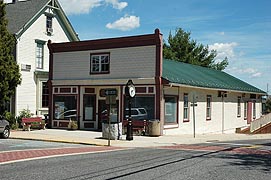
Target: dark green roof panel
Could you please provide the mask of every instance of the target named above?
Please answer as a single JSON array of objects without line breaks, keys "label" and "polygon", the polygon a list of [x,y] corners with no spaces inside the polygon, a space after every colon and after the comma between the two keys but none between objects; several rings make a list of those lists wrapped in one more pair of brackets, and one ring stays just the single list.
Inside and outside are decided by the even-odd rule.
[{"label": "dark green roof panel", "polygon": [[174,83],[191,86],[200,87],[219,89],[228,90],[232,90],[248,92],[255,93],[265,93],[265,92],[245,82],[226,73],[225,72],[212,69],[185,63],[164,59],[163,62],[163,72],[162,77],[172,83]]}]

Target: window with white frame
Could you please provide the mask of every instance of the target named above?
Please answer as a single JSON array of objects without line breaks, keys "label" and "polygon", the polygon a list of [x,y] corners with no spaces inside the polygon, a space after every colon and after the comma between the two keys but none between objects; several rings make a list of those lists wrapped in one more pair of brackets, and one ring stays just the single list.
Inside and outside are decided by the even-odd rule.
[{"label": "window with white frame", "polygon": [[52,25],[53,17],[48,15],[47,17],[46,15],[46,31],[48,32],[52,32]]},{"label": "window with white frame", "polygon": [[237,117],[240,117],[241,115],[241,98],[242,97],[238,96],[237,103]]},{"label": "window with white frame", "polygon": [[248,114],[247,109],[247,102],[244,102],[244,118],[246,121],[247,117],[247,112]]},{"label": "window with white frame", "polygon": [[93,74],[105,73],[109,73],[110,58],[108,53],[104,53],[106,54],[91,54],[90,61],[90,73]]},{"label": "window with white frame", "polygon": [[184,103],[183,108],[183,120],[184,122],[188,122],[189,120],[189,100],[188,102],[189,98],[188,100],[188,95],[189,94],[185,93],[183,99]]},{"label": "window with white frame", "polygon": [[175,96],[165,96],[165,124],[177,124],[177,97]]},{"label": "window with white frame", "polygon": [[37,40],[36,41],[36,68],[39,69],[43,69],[44,63],[44,49],[45,41]]},{"label": "window with white frame", "polygon": [[211,104],[212,96],[211,95],[207,95],[207,100],[206,105],[207,103],[206,110],[206,118],[207,120],[211,120]]},{"label": "window with white frame", "polygon": [[256,103],[257,102],[253,101],[253,119],[256,119]]}]

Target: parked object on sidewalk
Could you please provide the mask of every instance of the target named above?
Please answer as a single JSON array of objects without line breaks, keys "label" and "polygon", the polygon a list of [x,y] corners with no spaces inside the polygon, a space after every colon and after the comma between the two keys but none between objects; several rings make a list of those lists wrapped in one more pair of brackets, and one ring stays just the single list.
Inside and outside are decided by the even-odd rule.
[{"label": "parked object on sidewalk", "polygon": [[22,122],[23,130],[27,130],[30,131],[31,126],[34,125],[38,125],[40,129],[45,129],[45,125],[46,124],[42,123],[42,118],[40,117],[32,117],[28,118],[22,118]]},{"label": "parked object on sidewalk", "polygon": [[10,134],[10,126],[8,121],[2,118],[4,117],[0,116],[0,137],[3,138],[9,138]]},{"label": "parked object on sidewalk", "polygon": [[148,124],[148,132],[149,136],[160,136],[161,134],[160,121],[156,119],[154,120],[150,120]]},{"label": "parked object on sidewalk", "polygon": [[78,126],[77,121],[75,121],[70,119],[68,126],[68,129],[71,130],[77,130],[78,128]]}]

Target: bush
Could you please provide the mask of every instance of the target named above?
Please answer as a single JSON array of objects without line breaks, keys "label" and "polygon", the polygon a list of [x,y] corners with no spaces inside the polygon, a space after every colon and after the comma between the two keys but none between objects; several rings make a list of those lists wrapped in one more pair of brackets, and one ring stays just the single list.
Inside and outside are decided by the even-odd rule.
[{"label": "bush", "polygon": [[19,112],[19,116],[16,117],[17,122],[19,127],[22,127],[21,122],[22,122],[22,118],[29,118],[33,116],[34,114],[30,112],[31,111],[27,109],[23,109],[23,110]]},{"label": "bush", "polygon": [[5,112],[4,114],[4,118],[8,121],[9,121],[11,129],[18,129],[18,123],[16,118],[15,115],[9,112]]}]

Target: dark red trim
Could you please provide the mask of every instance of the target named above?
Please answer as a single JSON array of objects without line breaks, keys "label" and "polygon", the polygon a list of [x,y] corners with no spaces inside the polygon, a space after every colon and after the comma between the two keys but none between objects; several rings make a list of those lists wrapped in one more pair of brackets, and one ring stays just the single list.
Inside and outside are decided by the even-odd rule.
[{"label": "dark red trim", "polygon": [[65,52],[76,51],[97,50],[106,49],[117,48],[130,47],[145,46],[152,45],[156,45],[160,42],[159,41],[163,42],[156,36],[160,34],[159,29],[155,29],[155,34],[140,35],[136,36],[122,37],[114,38],[102,39],[83,41],[74,42],[58,43],[53,43],[51,44],[52,52]]},{"label": "dark red trim", "polygon": [[48,80],[49,96],[49,106],[48,113],[49,115],[48,124],[50,128],[53,127],[53,113],[54,113],[52,109],[53,107],[54,109],[53,104],[53,100],[52,102],[53,96],[53,89],[52,85],[53,69],[53,54],[51,44],[51,40],[49,40],[47,44],[49,51],[49,76]]}]

